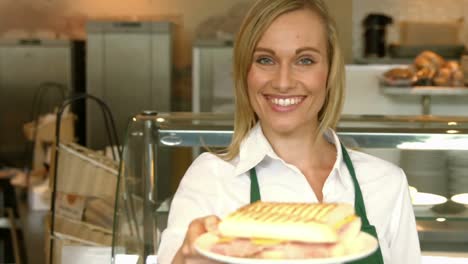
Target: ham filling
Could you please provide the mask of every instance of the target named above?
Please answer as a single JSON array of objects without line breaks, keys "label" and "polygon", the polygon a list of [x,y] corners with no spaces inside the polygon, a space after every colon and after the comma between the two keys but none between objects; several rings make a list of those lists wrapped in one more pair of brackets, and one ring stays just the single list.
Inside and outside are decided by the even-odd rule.
[{"label": "ham filling", "polygon": [[332,256],[342,255],[343,251],[338,249],[342,247],[335,243],[313,243],[291,242],[285,242],[274,245],[258,245],[250,241],[250,239],[234,239],[230,241],[218,243],[214,245],[211,249],[212,252],[228,256],[244,258],[249,258],[294,259],[321,258],[334,257]]},{"label": "ham filling", "polygon": [[327,258],[341,256],[345,254],[345,244],[352,240],[359,233],[360,227],[360,221],[354,221],[344,225],[338,231],[341,243],[310,243],[291,241],[277,242],[269,243],[267,239],[259,243],[258,240],[253,240],[245,238],[221,239],[215,244],[212,246],[211,251],[215,253],[233,257],[246,258],[284,259],[297,259],[320,258]]}]

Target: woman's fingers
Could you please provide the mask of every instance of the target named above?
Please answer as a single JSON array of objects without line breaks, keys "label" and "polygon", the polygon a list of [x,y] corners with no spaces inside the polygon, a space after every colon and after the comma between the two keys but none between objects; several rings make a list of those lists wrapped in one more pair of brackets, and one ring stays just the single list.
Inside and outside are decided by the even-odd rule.
[{"label": "woman's fingers", "polygon": [[182,251],[185,256],[193,256],[198,255],[194,248],[194,244],[197,238],[203,234],[207,232],[216,232],[218,224],[220,220],[217,216],[206,216],[208,217],[199,218],[192,221],[189,226],[186,236]]},{"label": "woman's fingers", "polygon": [[204,222],[205,230],[208,232],[216,232],[217,234],[218,226],[218,225],[220,221],[219,217],[212,215],[213,216],[209,216],[205,218],[204,217]]},{"label": "woman's fingers", "polygon": [[187,256],[195,255],[196,253],[194,249],[194,244],[196,239],[201,235],[207,232],[204,223],[204,218],[198,218],[191,222],[187,231],[186,237],[186,241],[184,250],[184,254]]}]

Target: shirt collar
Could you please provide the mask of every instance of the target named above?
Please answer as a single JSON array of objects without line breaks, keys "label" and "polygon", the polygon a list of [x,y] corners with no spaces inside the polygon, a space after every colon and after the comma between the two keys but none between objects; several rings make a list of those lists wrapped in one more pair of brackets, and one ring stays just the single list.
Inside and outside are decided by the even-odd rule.
[{"label": "shirt collar", "polygon": [[347,167],[344,161],[343,156],[342,147],[339,138],[333,129],[330,128],[325,131],[324,136],[327,141],[335,146],[337,155],[336,160],[330,175],[332,178],[335,174],[336,173],[337,180],[345,187],[347,187],[347,183],[349,182],[350,173],[345,173],[345,171],[348,171]]},{"label": "shirt collar", "polygon": [[263,160],[267,155],[271,156],[272,155],[276,156],[270,144],[264,135],[259,122],[257,122],[255,126],[251,129],[247,136],[243,141],[240,146],[239,155],[239,159],[237,165],[235,169],[235,176],[240,175],[248,171],[253,168]]},{"label": "shirt collar", "polygon": [[[274,159],[280,159],[276,154],[268,141],[264,135],[259,122],[250,130],[247,136],[240,145],[239,158],[234,175],[239,176],[253,168],[268,156]],[[342,171],[347,169],[343,159],[342,150],[339,138],[333,129],[327,129],[324,134],[325,139],[329,142],[335,145],[337,155],[335,163],[329,176],[334,177],[335,173],[340,183],[346,187],[349,181],[345,178],[350,176]]]}]

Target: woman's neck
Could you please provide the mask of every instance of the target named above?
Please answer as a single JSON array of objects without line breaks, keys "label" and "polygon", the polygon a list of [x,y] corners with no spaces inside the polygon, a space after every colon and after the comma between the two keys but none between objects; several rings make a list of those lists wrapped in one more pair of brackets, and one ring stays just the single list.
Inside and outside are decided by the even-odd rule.
[{"label": "woman's neck", "polygon": [[314,128],[309,128],[287,134],[281,134],[264,132],[272,147],[279,157],[288,163],[296,166],[299,168],[309,168],[314,167],[316,168],[330,165],[330,163],[334,163],[333,155],[335,155],[335,147],[325,139],[322,134],[316,135],[319,132]]},{"label": "woman's neck", "polygon": [[336,161],[336,150],[335,146],[327,141],[322,134],[316,135],[317,131],[308,131],[306,129],[299,133],[298,131],[294,131],[294,135],[286,134],[271,133],[271,131],[264,132],[276,154],[286,162],[297,167],[305,177],[311,188],[315,194],[318,202],[323,202],[323,187]]}]

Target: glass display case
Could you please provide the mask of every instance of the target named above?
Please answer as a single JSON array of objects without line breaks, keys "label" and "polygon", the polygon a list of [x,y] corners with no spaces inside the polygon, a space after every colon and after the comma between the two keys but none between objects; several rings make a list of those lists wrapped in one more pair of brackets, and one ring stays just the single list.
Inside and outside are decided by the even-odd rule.
[{"label": "glass display case", "polygon": [[[393,163],[403,168],[407,175],[421,243],[422,251],[445,251],[468,252],[468,118],[454,117],[419,116],[345,116],[340,120],[337,130],[339,138],[347,147],[374,155]],[[128,125],[120,169],[113,235],[113,258],[121,254],[138,255],[141,263],[145,263],[148,256],[156,254],[161,233],[166,227],[171,198],[176,189],[180,179],[194,158],[205,149],[223,148],[229,144],[233,131],[233,114],[197,113],[157,113],[148,111],[134,117]],[[170,159],[170,171],[165,169]]]}]

